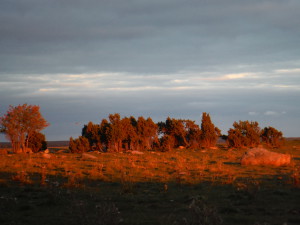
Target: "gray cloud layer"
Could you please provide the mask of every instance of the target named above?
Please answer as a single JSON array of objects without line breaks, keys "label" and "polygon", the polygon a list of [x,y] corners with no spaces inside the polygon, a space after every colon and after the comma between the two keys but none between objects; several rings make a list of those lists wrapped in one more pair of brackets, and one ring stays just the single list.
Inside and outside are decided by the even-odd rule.
[{"label": "gray cloud layer", "polygon": [[160,72],[174,72],[181,70],[199,69],[233,65],[252,65],[264,67],[270,61],[282,64],[292,61],[299,61],[299,48],[295,48],[299,42],[300,31],[299,26],[299,1],[160,1],[59,1],[24,1],[4,0],[1,4],[1,59],[3,63],[2,72],[15,73],[23,72],[34,73],[56,72],[63,73],[74,73],[92,71],[120,71],[145,73]]},{"label": "gray cloud layer", "polygon": [[73,0],[48,1],[42,0],[19,1],[15,0],[1,0],[0,5],[0,89],[1,113],[5,112],[9,104],[39,104],[52,125],[46,131],[48,138],[57,139],[79,134],[82,124],[90,120],[97,122],[109,113],[120,112],[125,115],[148,116],[161,120],[168,116],[191,118],[199,121],[201,112],[206,111],[211,113],[217,125],[221,127],[224,134],[234,121],[241,119],[257,120],[264,125],[272,125],[282,129],[289,136],[299,136],[300,121],[299,116],[300,109],[296,103],[300,95],[300,48],[298,47],[300,39],[300,2],[296,0],[279,1],[195,0],[182,1],[178,0],[155,0],[151,1],[139,0],[89,0],[85,1]]}]

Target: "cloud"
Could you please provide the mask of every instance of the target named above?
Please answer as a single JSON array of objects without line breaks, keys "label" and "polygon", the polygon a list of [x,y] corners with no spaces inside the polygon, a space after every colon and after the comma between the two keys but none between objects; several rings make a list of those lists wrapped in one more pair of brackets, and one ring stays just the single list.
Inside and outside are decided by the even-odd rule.
[{"label": "cloud", "polygon": [[247,78],[254,79],[260,77],[257,74],[253,73],[239,73],[235,74],[227,74],[222,76],[216,79],[219,80],[217,79],[222,80],[228,80],[243,79]]},{"label": "cloud", "polygon": [[239,79],[243,78],[247,76],[247,74],[227,74],[229,75],[225,75],[224,78],[225,79]]},{"label": "cloud", "polygon": [[253,65],[262,67],[270,61],[278,65],[289,64],[291,60],[299,59],[299,51],[293,47],[298,43],[299,30],[296,22],[299,18],[298,11],[300,4],[296,1],[291,1],[287,4],[277,1],[272,2],[266,1],[237,2],[233,0],[224,2],[220,0],[211,2],[195,1],[139,1],[135,0],[130,2],[116,1],[111,2],[90,0],[83,4],[79,1],[66,0],[62,3],[55,1],[40,1],[35,0],[25,3],[17,1],[5,1],[1,4],[0,15],[0,34],[2,71],[8,73],[34,73],[39,74],[47,72],[56,73],[92,73],[96,71],[139,73],[171,73],[186,70],[208,70],[212,68],[223,68],[229,65],[235,67],[237,63],[247,65],[249,70]]},{"label": "cloud", "polygon": [[275,89],[299,90],[300,86],[295,84],[297,79],[289,78],[274,77],[270,79],[271,74],[262,72],[248,72],[232,74],[224,72],[223,74],[219,72],[204,72],[196,73],[188,71],[171,74],[153,74],[155,75],[146,74],[105,72],[72,74],[49,74],[37,75],[39,74],[21,75],[17,74],[3,75],[0,81],[0,85],[4,91],[8,93],[14,90],[14,94],[29,96],[32,95],[37,95],[41,93],[46,94],[55,94],[81,96],[90,96],[106,92],[111,92],[120,93],[128,91],[135,92],[146,90],[172,91],[181,90],[212,90],[217,89],[225,91],[242,90],[252,90],[256,89],[258,91]]},{"label": "cloud", "polygon": [[198,78],[202,80],[213,81],[221,81],[232,80],[245,78],[249,76],[251,74],[245,73],[241,73],[237,74],[233,74],[217,75],[208,77]]},{"label": "cloud", "polygon": [[268,111],[264,112],[264,115],[269,116],[277,116],[286,114],[286,112],[284,111],[280,112],[272,111]]},{"label": "cloud", "polygon": [[40,87],[39,92],[53,92],[58,90],[55,88],[41,88]]},{"label": "cloud", "polygon": [[[274,123],[283,127],[290,133],[297,133],[300,125],[298,100],[300,93],[300,78],[299,73],[300,55],[299,40],[300,2],[295,0],[281,1],[254,0],[250,1],[223,0],[203,1],[154,0],[150,1],[140,0],[122,1],[71,0],[57,1],[35,0],[27,1],[3,0],[0,9],[0,103],[0,113],[6,112],[6,105],[28,103],[41,105],[54,128],[48,127],[47,133],[54,135],[57,129],[66,137],[77,132],[74,123],[79,122],[83,124],[89,120],[97,121],[113,112],[150,116],[159,120],[169,115],[194,119],[199,119],[200,113],[207,110],[225,131],[235,120],[246,120],[248,115],[265,123]],[[275,120],[276,115],[286,122]],[[281,113],[286,110],[289,116]]]},{"label": "cloud", "polygon": [[300,68],[292,68],[290,69],[281,69],[275,70],[275,73],[283,74],[287,74],[285,73],[290,74],[295,74],[293,73],[298,74],[300,74]]},{"label": "cloud", "polygon": [[258,112],[250,111],[252,112],[248,112],[248,114],[251,116],[255,116],[260,114]]}]

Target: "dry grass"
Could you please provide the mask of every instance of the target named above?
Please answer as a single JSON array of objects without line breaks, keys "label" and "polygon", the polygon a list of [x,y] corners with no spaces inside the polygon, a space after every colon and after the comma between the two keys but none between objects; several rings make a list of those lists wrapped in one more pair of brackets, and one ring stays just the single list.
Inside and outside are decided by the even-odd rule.
[{"label": "dry grass", "polygon": [[[281,167],[265,166],[242,166],[239,161],[245,150],[229,150],[222,146],[218,149],[196,150],[176,149],[172,152],[144,152],[144,154],[138,155],[127,153],[89,153],[97,158],[82,158],[80,154],[65,153],[66,149],[58,148],[50,149],[51,158],[44,158],[42,153],[28,154],[0,154],[0,186],[14,187],[18,185],[24,186],[29,185],[59,193],[64,190],[80,190],[85,193],[90,191],[98,196],[110,196],[99,200],[83,198],[84,200],[74,197],[71,211],[79,216],[75,224],[101,224],[98,219],[107,213],[108,224],[118,224],[121,220],[119,214],[127,210],[133,213],[132,220],[128,220],[129,214],[125,215],[125,224],[130,224],[135,221],[139,221],[134,224],[144,224],[145,218],[137,218],[139,210],[145,209],[147,217],[151,217],[151,222],[160,220],[156,214],[172,215],[165,224],[221,224],[222,218],[225,224],[255,224],[254,220],[244,221],[241,215],[248,216],[247,210],[264,210],[275,218],[272,209],[263,209],[265,203],[260,200],[267,196],[271,196],[274,206],[278,207],[277,199],[285,200],[285,196],[289,196],[290,203],[284,204],[288,209],[275,209],[290,216],[289,212],[296,213],[292,215],[296,225],[299,221],[300,213],[294,207],[293,196],[299,197],[300,177],[300,142],[291,142],[282,148],[274,151],[291,154],[293,159],[291,165]],[[192,193],[210,196],[210,202],[206,202],[205,199],[191,198]],[[65,197],[60,194],[54,194],[58,196],[54,203]],[[4,198],[3,204],[12,203]],[[89,200],[94,201],[94,205],[88,205]],[[266,221],[277,221],[268,217]],[[265,221],[263,215],[259,221]],[[218,213],[223,210],[222,215]],[[219,204],[217,208],[213,206]],[[286,221],[286,217],[281,220]],[[146,224],[156,224],[150,222]],[[177,211],[181,213],[177,215]]]},{"label": "dry grass", "polygon": [[[107,182],[119,182],[128,183],[127,180],[131,182],[156,182],[167,183],[172,182],[180,184],[195,184],[207,181],[228,184],[240,179],[246,178],[250,176],[254,179],[261,180],[268,176],[275,177],[291,177],[295,186],[299,186],[299,160],[294,160],[291,165],[283,167],[245,166],[241,166],[239,162],[244,150],[210,150],[202,151],[174,150],[174,152],[146,152],[142,155],[135,155],[127,153],[107,153],[103,154],[91,153],[97,159],[82,159],[79,154],[73,154],[60,152],[54,154],[50,153],[51,159],[44,158],[42,153],[30,154],[19,154],[1,155],[0,166],[0,171],[16,174],[14,179],[26,183],[32,174],[40,174],[40,183],[45,186],[49,176],[58,176],[67,177],[65,186],[79,186],[79,180],[87,179],[94,180],[99,180]],[[299,151],[292,150],[293,158],[299,159],[300,155]],[[281,150],[286,152],[286,149]]]}]

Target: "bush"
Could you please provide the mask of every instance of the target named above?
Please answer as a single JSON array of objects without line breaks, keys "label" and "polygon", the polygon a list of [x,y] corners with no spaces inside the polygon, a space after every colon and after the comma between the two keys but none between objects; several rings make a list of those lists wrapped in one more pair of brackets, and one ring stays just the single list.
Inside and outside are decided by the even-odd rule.
[{"label": "bush", "polygon": [[27,142],[28,140],[28,147],[35,153],[40,151],[43,150],[47,149],[47,143],[45,137],[45,135],[39,132],[33,132],[29,139],[26,139]]},{"label": "bush", "polygon": [[87,151],[90,150],[90,145],[89,141],[86,137],[80,136],[74,140],[71,136],[69,144],[69,148],[72,153],[82,153]]},{"label": "bush", "polygon": [[272,127],[266,127],[262,130],[261,135],[262,139],[266,144],[269,147],[274,148],[278,148],[284,144],[284,140],[282,132],[281,132],[276,129]]},{"label": "bush", "polygon": [[203,112],[202,116],[201,129],[201,145],[206,148],[212,147],[216,145],[218,138],[221,134],[221,132],[219,128],[215,127],[215,126],[212,122],[209,114],[204,112]]},{"label": "bush", "polygon": [[160,138],[160,149],[163,151],[171,151],[174,145],[174,143],[175,141],[173,136],[168,135],[164,135],[164,136]]},{"label": "bush", "polygon": [[228,131],[228,135],[227,142],[229,147],[239,148],[244,147],[257,147],[260,143],[260,134],[261,132],[259,127],[258,122],[241,121],[232,123],[234,128],[232,128]]}]

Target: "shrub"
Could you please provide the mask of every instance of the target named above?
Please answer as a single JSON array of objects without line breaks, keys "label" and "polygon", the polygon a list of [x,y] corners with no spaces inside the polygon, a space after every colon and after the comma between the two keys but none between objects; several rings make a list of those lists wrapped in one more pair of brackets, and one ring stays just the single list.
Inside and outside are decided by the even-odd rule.
[{"label": "shrub", "polygon": [[229,147],[239,148],[244,147],[255,147],[259,145],[260,143],[260,129],[258,123],[258,122],[241,121],[232,123],[234,128],[232,128],[228,131],[228,135],[227,142]]},{"label": "shrub", "polygon": [[261,137],[264,142],[265,142],[268,147],[277,148],[278,148],[284,144],[284,140],[282,132],[281,132],[276,129],[272,127],[266,127],[262,130],[261,135]]},{"label": "shrub", "polygon": [[73,139],[71,136],[69,144],[69,148],[72,153],[82,153],[87,151],[90,150],[90,146],[89,141],[88,139],[82,136],[77,137],[79,138]]},{"label": "shrub", "polygon": [[160,142],[160,149],[163,151],[171,151],[174,145],[174,143],[175,141],[173,136],[167,135],[163,135],[165,136],[161,137]]},{"label": "shrub", "polygon": [[39,132],[33,132],[33,133],[30,137],[25,140],[28,141],[28,147],[35,153],[39,151],[47,149],[47,143],[45,137],[45,135]]},{"label": "shrub", "polygon": [[201,136],[201,145],[204,147],[211,147],[215,146],[219,136],[221,135],[221,131],[216,127],[215,127],[210,118],[210,115],[207,113],[203,112],[202,116],[201,131],[202,131]]}]

